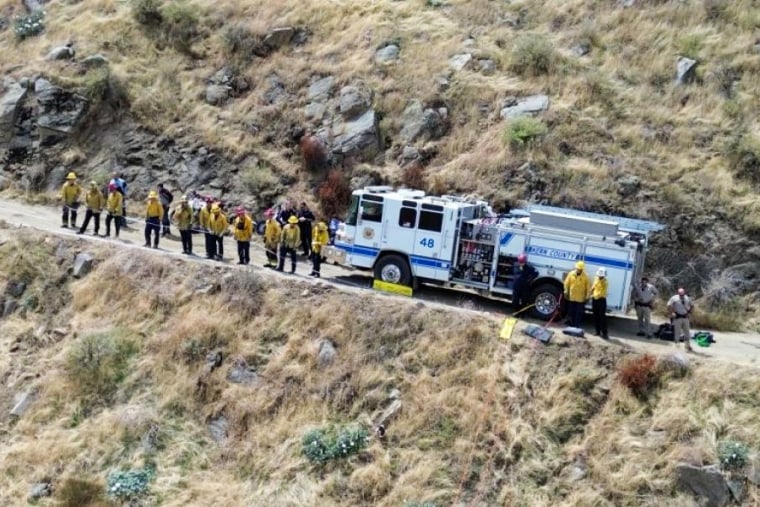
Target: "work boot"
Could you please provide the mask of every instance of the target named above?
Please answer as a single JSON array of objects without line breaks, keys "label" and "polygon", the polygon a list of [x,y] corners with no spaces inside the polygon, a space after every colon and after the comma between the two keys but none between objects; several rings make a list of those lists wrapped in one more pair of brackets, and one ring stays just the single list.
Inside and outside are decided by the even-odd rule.
[{"label": "work boot", "polygon": [[147,242],[144,244],[144,248],[145,247],[149,248],[151,246],[149,242]]},{"label": "work boot", "polygon": [[61,227],[64,228],[68,228],[68,226],[69,228],[68,223],[64,222],[65,223],[62,223]]},{"label": "work boot", "polygon": [[85,232],[83,231],[81,229],[77,231],[76,234],[79,235],[83,234]]}]

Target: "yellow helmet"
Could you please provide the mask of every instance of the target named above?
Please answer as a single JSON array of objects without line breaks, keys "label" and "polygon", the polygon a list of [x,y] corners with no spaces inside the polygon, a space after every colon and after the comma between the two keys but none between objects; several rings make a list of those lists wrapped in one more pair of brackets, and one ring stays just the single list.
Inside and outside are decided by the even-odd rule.
[{"label": "yellow helmet", "polygon": [[214,203],[211,208],[211,211],[215,213],[217,213],[221,212],[221,209],[218,203]]},{"label": "yellow helmet", "polygon": [[67,176],[66,175],[66,180],[75,180],[77,177],[75,173],[76,172],[69,172]]},{"label": "yellow helmet", "polygon": [[292,217],[289,217],[288,222],[290,224],[297,224],[298,222],[298,218],[294,216],[290,216]]},{"label": "yellow helmet", "polygon": [[95,188],[97,188],[97,182],[93,181],[90,182],[90,187]]},{"label": "yellow helmet", "polygon": [[180,199],[180,202],[186,202],[184,203],[188,202],[187,196],[186,195],[182,195]]},{"label": "yellow helmet", "polygon": [[157,197],[157,192],[155,191],[150,191],[148,195],[148,199],[156,199]]},{"label": "yellow helmet", "polygon": [[578,270],[583,270],[585,266],[585,264],[583,261],[579,261],[575,264],[575,268]]}]

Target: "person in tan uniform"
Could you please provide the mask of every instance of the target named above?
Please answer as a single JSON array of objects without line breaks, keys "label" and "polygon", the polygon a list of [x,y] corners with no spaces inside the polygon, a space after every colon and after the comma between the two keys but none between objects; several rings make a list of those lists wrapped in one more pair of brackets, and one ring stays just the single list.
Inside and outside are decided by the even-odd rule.
[{"label": "person in tan uniform", "polygon": [[93,233],[96,237],[99,233],[100,225],[100,217],[102,209],[105,207],[105,199],[101,191],[98,187],[97,182],[91,180],[88,192],[85,196],[86,213],[83,223],[77,234],[83,234],[86,230],[91,219],[94,218],[94,231]]},{"label": "person in tan uniform", "polygon": [[674,341],[677,348],[680,340],[683,339],[686,351],[693,351],[690,342],[691,337],[689,317],[695,307],[683,288],[679,288],[676,295],[672,296],[668,302],[667,308],[670,313],[674,331]]}]

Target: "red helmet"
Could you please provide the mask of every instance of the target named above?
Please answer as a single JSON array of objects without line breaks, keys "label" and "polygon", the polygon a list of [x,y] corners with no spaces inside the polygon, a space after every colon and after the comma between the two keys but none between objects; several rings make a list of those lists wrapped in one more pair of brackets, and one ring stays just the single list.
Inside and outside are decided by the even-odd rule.
[{"label": "red helmet", "polygon": [[114,183],[110,183],[108,186],[109,191],[113,191],[112,192],[117,190],[117,185]]},{"label": "red helmet", "polygon": [[242,206],[238,206],[235,210],[236,215],[240,217],[245,215],[245,210]]},{"label": "red helmet", "polygon": [[205,198],[205,202],[208,203],[213,203],[214,199],[212,196],[206,196]]},{"label": "red helmet", "polygon": [[527,255],[523,253],[522,253],[518,255],[517,260],[519,264],[525,264],[527,261]]}]

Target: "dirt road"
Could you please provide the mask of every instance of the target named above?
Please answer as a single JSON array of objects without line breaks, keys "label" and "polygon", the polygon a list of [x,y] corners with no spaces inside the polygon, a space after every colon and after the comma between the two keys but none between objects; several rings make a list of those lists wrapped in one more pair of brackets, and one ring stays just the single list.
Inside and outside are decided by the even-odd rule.
[{"label": "dirt road", "polygon": [[[54,234],[91,241],[104,241],[117,242],[127,248],[144,248],[142,223],[132,222],[130,229],[123,231],[119,240],[94,237],[89,233],[79,236],[74,229],[60,228],[60,209],[52,207],[26,204],[20,201],[0,197],[0,220],[14,226],[28,227]],[[719,360],[748,365],[760,365],[760,335],[753,333],[730,333],[716,332],[715,336],[717,343],[707,348],[696,347],[695,358],[699,360]],[[447,290],[426,286],[416,292],[413,301],[423,300],[429,305],[446,307],[454,311],[472,311],[505,316],[510,314],[511,309],[505,302],[484,298],[468,292]],[[601,346],[626,346],[659,354],[674,350],[673,342],[640,339],[635,336],[636,322],[634,318],[610,318],[610,342],[591,336],[586,338]],[[344,290],[368,290],[372,281],[368,274],[330,265],[322,265],[322,282],[332,283]],[[251,244],[251,268],[264,276],[289,277],[262,267],[266,260],[262,243],[258,241]],[[176,236],[170,239],[162,238],[159,250],[149,250],[159,255],[170,255],[185,258],[181,253],[181,244]],[[225,238],[226,266],[238,269],[235,242],[230,238]],[[193,235],[195,252],[203,253],[203,238],[199,235]],[[311,270],[310,264],[302,260],[298,265],[297,272],[306,276]],[[192,257],[192,261],[219,264],[201,257]],[[402,300],[409,298],[378,293],[379,296]]]}]

